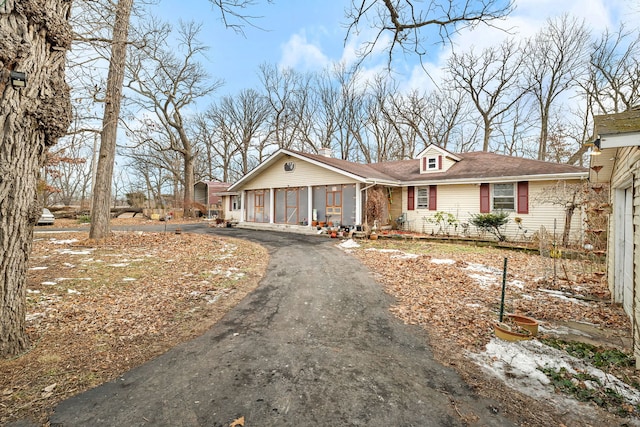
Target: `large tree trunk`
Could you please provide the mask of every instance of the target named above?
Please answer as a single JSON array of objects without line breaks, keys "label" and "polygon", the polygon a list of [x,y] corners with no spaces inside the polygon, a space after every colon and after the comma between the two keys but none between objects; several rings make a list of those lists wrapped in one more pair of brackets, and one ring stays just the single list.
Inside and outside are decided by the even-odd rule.
[{"label": "large tree trunk", "polygon": [[195,182],[194,173],[194,157],[189,154],[184,156],[185,169],[184,178],[185,185],[184,192],[184,218],[191,218],[195,217],[195,212],[193,204],[194,200],[194,186]]},{"label": "large tree trunk", "polygon": [[[39,173],[44,164],[47,148],[55,144],[68,128],[71,120],[71,109],[68,87],[64,80],[65,54],[71,43],[71,30],[67,22],[71,5],[70,0],[23,1],[7,0],[0,5],[0,106],[0,205],[0,357],[12,356],[24,351],[28,343],[25,329],[26,281],[27,266],[32,244],[33,228],[41,213],[41,205],[37,192]],[[9,69],[27,73],[26,87],[18,89],[11,86]]]},{"label": "large tree trunk", "polygon": [[116,141],[126,57],[129,22],[133,0],[119,0],[117,7],[112,39],[112,48],[108,74],[101,137],[101,141],[94,190],[92,208],[92,218],[89,237],[93,239],[105,238],[109,233],[111,190],[116,151]]}]

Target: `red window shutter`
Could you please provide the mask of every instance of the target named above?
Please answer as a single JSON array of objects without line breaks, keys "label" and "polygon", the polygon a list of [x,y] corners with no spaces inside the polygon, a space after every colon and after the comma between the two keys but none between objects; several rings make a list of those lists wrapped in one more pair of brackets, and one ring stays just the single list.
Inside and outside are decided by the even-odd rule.
[{"label": "red window shutter", "polygon": [[438,169],[441,170],[443,166],[443,159],[441,154],[439,157],[438,155]]},{"label": "red window shutter", "polygon": [[428,167],[428,163],[427,165],[428,159],[425,157],[423,157],[422,160],[422,171],[426,171]]},{"label": "red window shutter", "polygon": [[408,204],[407,209],[410,210],[414,210],[415,208],[415,187],[413,186],[409,186],[408,189]]},{"label": "red window shutter", "polygon": [[490,186],[486,183],[482,183],[480,186],[480,213],[490,213]]},{"label": "red window shutter", "polygon": [[522,181],[518,182],[517,189],[517,213],[522,214],[529,214],[528,203],[528,181]]},{"label": "red window shutter", "polygon": [[429,198],[428,202],[429,204],[429,210],[437,210],[437,187],[438,186],[432,185],[430,186],[429,187]]}]

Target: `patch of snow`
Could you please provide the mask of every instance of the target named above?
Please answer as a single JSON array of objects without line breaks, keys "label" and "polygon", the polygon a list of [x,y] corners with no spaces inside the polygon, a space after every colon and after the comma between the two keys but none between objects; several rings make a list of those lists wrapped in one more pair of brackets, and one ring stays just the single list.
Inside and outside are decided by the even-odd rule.
[{"label": "patch of snow", "polygon": [[482,264],[470,263],[464,268],[467,270],[479,272],[484,273],[496,274],[497,275],[502,275],[502,271]]},{"label": "patch of snow", "polygon": [[587,306],[592,305],[585,301],[570,297],[564,292],[555,290],[545,289],[538,289],[539,292],[543,292],[553,297],[560,299],[564,301],[571,302],[577,304]]},{"label": "patch of snow", "polygon": [[468,307],[477,308],[483,307],[482,306],[482,305],[475,303],[469,303],[465,305]]},{"label": "patch of snow", "polygon": [[129,263],[116,263],[114,264],[110,264],[107,266],[112,267],[125,267],[129,266]]},{"label": "patch of snow", "polygon": [[48,281],[44,281],[46,282],[41,282],[42,285],[47,285],[51,286],[56,285],[58,284],[56,282]]},{"label": "patch of snow", "polygon": [[74,264],[68,263],[63,263],[63,266],[70,268],[74,268],[75,266]]},{"label": "patch of snow", "polygon": [[27,293],[34,294],[40,294],[40,291],[39,290],[35,290],[27,289]]},{"label": "patch of snow", "polygon": [[80,294],[80,292],[74,289],[67,289],[67,293],[70,294]]},{"label": "patch of snow", "polygon": [[378,251],[382,253],[403,253],[403,252],[397,249],[382,249],[370,248],[377,251]]},{"label": "patch of snow", "polygon": [[430,262],[435,264],[452,265],[456,263],[456,261],[452,259],[431,259],[431,261]]},{"label": "patch of snow", "polygon": [[361,246],[361,245],[356,242],[356,241],[352,239],[348,239],[344,241],[337,245],[338,247],[346,249],[349,248],[357,248]]},{"label": "patch of snow", "polygon": [[539,333],[552,333],[558,335],[568,335],[566,334],[579,335],[589,337],[589,334],[576,328],[569,328],[564,326],[556,325],[553,327],[549,327],[539,324]]},{"label": "patch of snow", "polygon": [[508,284],[508,285],[516,287],[520,289],[524,289],[524,282],[519,280],[514,280],[506,283]]},{"label": "patch of snow", "polygon": [[49,267],[45,266],[35,266],[37,267],[32,267],[28,269],[30,270],[45,270]]},{"label": "patch of snow", "polygon": [[487,345],[483,353],[469,353],[468,356],[478,364],[485,371],[501,380],[510,387],[537,399],[544,399],[554,403],[559,407],[575,406],[582,413],[589,410],[588,406],[581,404],[573,399],[556,393],[548,378],[539,368],[552,368],[556,370],[563,368],[572,373],[585,372],[599,379],[604,386],[620,393],[628,403],[635,405],[640,401],[640,391],[632,388],[614,376],[606,373],[573,356],[535,340],[515,342],[508,342],[494,337]]},{"label": "patch of snow", "polygon": [[89,255],[95,249],[93,248],[87,248],[89,249],[81,250],[61,250],[60,249],[59,254],[78,255]]},{"label": "patch of snow", "polygon": [[35,320],[38,318],[43,317],[45,317],[45,313],[38,312],[36,313],[27,314],[25,317],[25,319],[27,322]]},{"label": "patch of snow", "polygon": [[77,240],[79,239],[70,239],[62,240],[52,239],[51,238],[50,243],[55,244],[71,244],[79,241]]},{"label": "patch of snow", "polygon": [[207,298],[206,300],[208,304],[212,304],[216,302],[221,296],[221,294],[218,294],[211,298]]},{"label": "patch of snow", "polygon": [[130,277],[126,277],[121,280],[125,282],[130,282],[138,280],[135,278]]},{"label": "patch of snow", "polygon": [[418,254],[402,253],[397,255],[393,255],[389,258],[396,259],[415,259],[420,257],[421,255]]},{"label": "patch of snow", "polygon": [[496,284],[497,280],[497,278],[493,276],[489,276],[478,274],[469,274],[468,276],[478,282],[481,288],[486,289],[490,287],[492,285]]}]

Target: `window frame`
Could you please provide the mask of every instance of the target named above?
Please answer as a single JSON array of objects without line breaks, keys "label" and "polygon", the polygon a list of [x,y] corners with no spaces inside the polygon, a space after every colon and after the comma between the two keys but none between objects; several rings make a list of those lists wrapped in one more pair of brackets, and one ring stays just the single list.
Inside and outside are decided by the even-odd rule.
[{"label": "window frame", "polygon": [[239,195],[232,195],[231,198],[231,209],[229,210],[236,211],[241,210],[241,196]]},{"label": "window frame", "polygon": [[437,170],[438,168],[438,157],[428,157],[427,160],[427,170]]},{"label": "window frame", "polygon": [[[491,200],[492,210],[505,211],[516,211],[517,195],[515,182],[511,182],[509,183],[496,183],[492,184]],[[511,194],[509,195],[496,194],[500,188],[506,188],[508,185],[511,189]],[[503,199],[497,203],[496,203],[496,199]],[[510,203],[510,207],[506,207],[504,206]],[[496,206],[501,204],[501,207]]]},{"label": "window frame", "polygon": [[[429,209],[430,187],[428,186],[417,186],[415,192],[415,205],[416,209],[422,209],[427,210]],[[423,199],[422,201],[421,203],[421,199]]]}]

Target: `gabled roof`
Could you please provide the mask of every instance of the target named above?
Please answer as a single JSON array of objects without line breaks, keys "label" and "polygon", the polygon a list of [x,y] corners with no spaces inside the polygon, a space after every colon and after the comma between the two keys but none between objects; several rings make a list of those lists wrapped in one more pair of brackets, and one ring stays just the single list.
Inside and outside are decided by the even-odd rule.
[{"label": "gabled roof", "polygon": [[363,164],[321,155],[297,152],[298,155],[305,158],[313,160],[318,163],[331,166],[337,170],[357,176],[361,178],[365,181],[378,181],[376,182],[387,181],[390,183],[396,183],[394,178],[383,171],[381,171],[377,168],[375,163],[369,164]]},{"label": "gabled roof", "polygon": [[421,158],[425,156],[427,152],[434,150],[438,152],[442,155],[451,159],[455,161],[458,161],[462,159],[457,155],[443,148],[438,145],[430,143],[426,146],[424,150],[419,153],[418,152],[417,158]]},{"label": "gabled roof", "polygon": [[557,177],[586,177],[588,170],[582,167],[497,154],[488,152],[469,152],[456,155],[461,159],[446,171],[434,173],[428,175],[420,174],[419,159],[381,163],[371,165],[400,181],[411,182],[419,182],[436,181],[440,182],[455,181],[464,181],[477,182],[481,180],[498,180],[507,178],[527,180],[539,180]]},{"label": "gabled roof", "polygon": [[289,156],[297,158],[346,176],[364,183],[372,181],[393,185],[398,183],[387,175],[373,168],[367,164],[357,163],[317,154],[305,153],[293,150],[283,149],[279,149],[259,165],[238,181],[228,188],[228,192],[236,191],[243,183],[248,182],[254,177],[284,156]]},{"label": "gabled roof", "polygon": [[235,191],[258,174],[283,156],[287,155],[304,160],[365,183],[374,183],[390,185],[407,185],[435,183],[463,183],[494,182],[510,180],[539,180],[563,178],[587,178],[588,169],[576,166],[509,156],[486,152],[472,152],[453,155],[458,161],[446,171],[427,174],[420,174],[420,159],[415,159],[365,164],[358,163],[316,154],[304,153],[292,150],[280,149],[252,171],[230,187],[228,191]]}]

